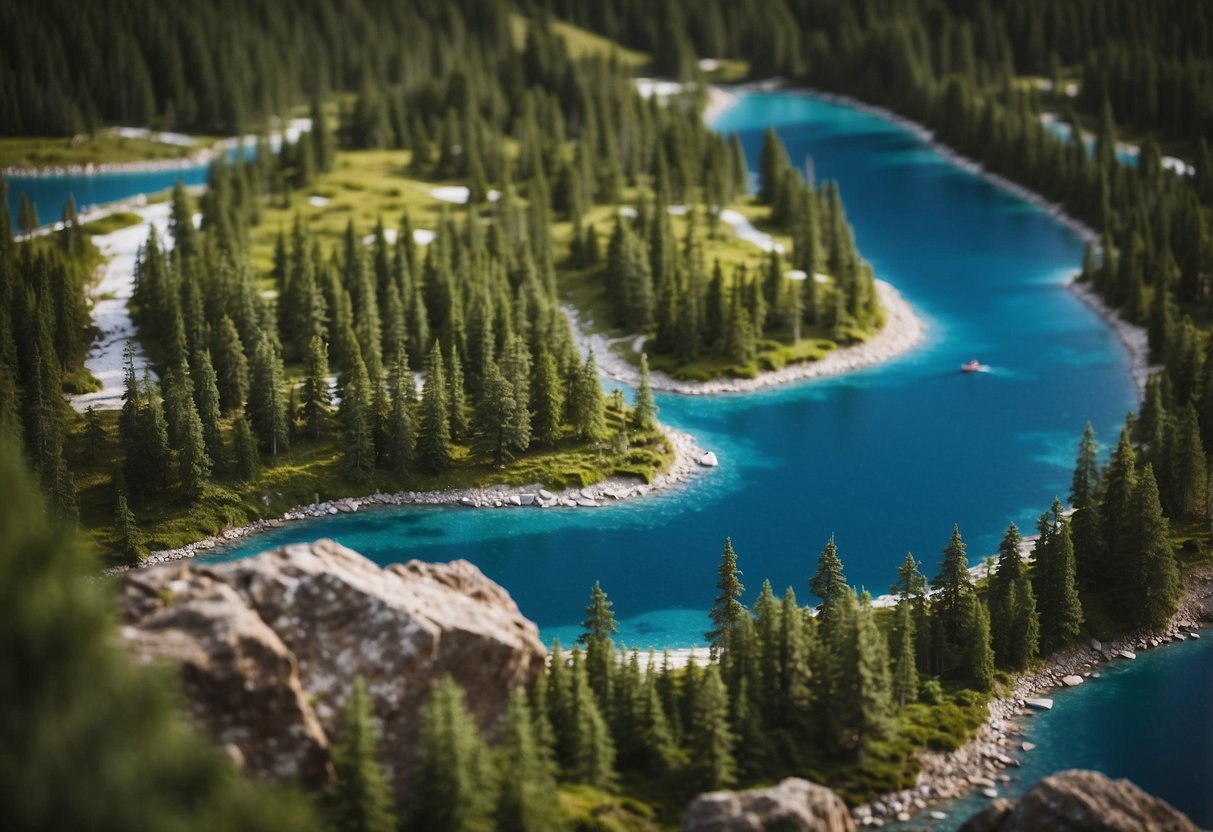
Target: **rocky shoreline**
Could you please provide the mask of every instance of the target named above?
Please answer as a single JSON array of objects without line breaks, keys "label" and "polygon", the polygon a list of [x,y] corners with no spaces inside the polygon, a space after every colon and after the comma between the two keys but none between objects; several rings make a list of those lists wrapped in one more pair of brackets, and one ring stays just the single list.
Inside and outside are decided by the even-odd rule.
[{"label": "rocky shoreline", "polygon": [[858,826],[880,827],[892,822],[907,822],[920,812],[929,811],[931,819],[942,820],[947,815],[933,807],[943,801],[959,798],[979,790],[990,799],[1006,796],[999,789],[1012,778],[1007,770],[1020,767],[1019,758],[1036,747],[1023,739],[1022,720],[1036,712],[1053,708],[1051,693],[1100,679],[1100,667],[1113,662],[1134,660],[1139,652],[1177,642],[1201,638],[1201,629],[1213,622],[1213,565],[1203,566],[1188,572],[1188,586],[1177,613],[1168,626],[1157,632],[1137,632],[1107,643],[1094,640],[1051,656],[1043,667],[1019,676],[1010,694],[989,702],[989,717],[972,740],[953,752],[922,751],[919,758],[922,766],[914,788],[888,794],[855,808],[851,813]]},{"label": "rocky shoreline", "polygon": [[1151,372],[1161,368],[1149,362],[1148,334],[1146,329],[1125,320],[1099,297],[1090,285],[1079,281],[1076,274],[1067,284],[1071,292],[1084,304],[1099,314],[1115,332],[1128,353],[1130,358],[1130,374],[1138,389],[1139,395],[1144,394],[1145,386]]},{"label": "rocky shoreline", "polygon": [[231,528],[181,547],[152,552],[140,564],[116,566],[105,570],[105,574],[115,574],[206,554],[239,540],[281,527],[288,523],[375,508],[411,505],[457,506],[482,509],[539,508],[591,509],[645,496],[687,483],[705,471],[718,465],[715,454],[704,450],[689,433],[666,428],[665,433],[674,450],[674,460],[648,484],[624,477],[612,477],[594,485],[551,492],[537,484],[521,486],[499,485],[425,492],[405,491],[387,494],[379,492],[357,498],[340,498],[292,508],[279,517],[261,519],[245,525]]},{"label": "rocky shoreline", "polygon": [[[889,361],[917,347],[925,338],[926,326],[903,296],[889,283],[877,280],[876,285],[881,304],[885,312],[885,323],[882,329],[866,341],[855,345],[837,348],[818,361],[790,365],[776,371],[765,372],[752,379],[718,379],[702,382],[680,380],[658,370],[651,373],[650,382],[652,389],[687,395],[714,395],[751,392],[788,383],[838,375]],[[633,386],[639,383],[639,370],[611,348],[621,341],[633,342],[634,336],[613,340],[599,334],[588,333],[579,323],[575,309],[565,307],[584,347],[593,349],[600,372],[606,377]]]}]

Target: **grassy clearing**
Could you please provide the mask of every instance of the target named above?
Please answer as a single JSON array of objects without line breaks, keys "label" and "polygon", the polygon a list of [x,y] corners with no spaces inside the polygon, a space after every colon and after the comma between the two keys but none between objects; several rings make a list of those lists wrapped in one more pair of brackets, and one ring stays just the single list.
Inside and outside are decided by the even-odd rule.
[{"label": "grassy clearing", "polygon": [[94,136],[60,137],[0,137],[0,167],[43,167],[111,163],[129,163],[186,157],[209,144],[209,140],[201,138],[195,146],[181,146],[139,138],[128,138],[109,133],[100,133]]},{"label": "grassy clearing", "polygon": [[143,220],[139,215],[129,212],[116,212],[84,224],[80,228],[88,235],[103,235],[140,224]]},{"label": "grassy clearing", "polygon": [[[276,203],[263,207],[261,224],[251,232],[250,248],[254,263],[261,272],[268,272],[271,268],[275,241],[278,231],[288,234],[296,216],[300,216],[325,249],[340,242],[350,221],[360,237],[371,233],[380,218],[387,228],[397,228],[406,210],[415,229],[436,229],[444,213],[458,216],[465,213],[465,207],[443,202],[431,196],[430,191],[441,186],[461,183],[422,180],[408,175],[411,152],[399,150],[369,150],[340,153],[333,171],[319,176],[310,188],[292,194],[289,204]],[[327,202],[323,207],[309,203],[309,197],[319,197]]]},{"label": "grassy clearing", "polygon": [[[646,54],[629,49],[607,38],[574,25],[553,19],[551,23],[552,30],[564,40],[570,56],[575,60],[599,57],[608,58],[616,58],[623,67],[636,70],[649,64],[649,58]],[[516,48],[521,49],[525,48],[527,30],[529,23],[529,18],[514,12],[511,16],[512,35]]]},{"label": "grassy clearing", "polygon": [[[418,473],[403,480],[379,469],[369,482],[353,483],[342,475],[340,450],[334,435],[315,443],[297,439],[288,452],[266,461],[260,477],[255,483],[241,483],[226,475],[221,464],[201,500],[192,504],[173,488],[150,497],[134,507],[148,550],[172,548],[263,518],[276,517],[295,506],[344,497],[357,497],[377,492],[422,491],[483,487],[496,484],[525,485],[536,483],[555,490],[587,486],[613,476],[628,476],[648,482],[673,461],[674,451],[664,436],[653,433],[632,433],[627,449],[614,450],[609,443],[584,443],[568,435],[551,448],[536,447],[502,470],[463,446],[456,446],[453,468],[440,476]],[[111,475],[121,463],[116,411],[99,412],[109,439],[101,449],[86,445],[82,418],[74,415],[68,440],[69,461],[76,479],[82,523],[110,561],[117,543],[112,516]],[[612,431],[624,425],[619,411],[608,410],[608,426]]]}]

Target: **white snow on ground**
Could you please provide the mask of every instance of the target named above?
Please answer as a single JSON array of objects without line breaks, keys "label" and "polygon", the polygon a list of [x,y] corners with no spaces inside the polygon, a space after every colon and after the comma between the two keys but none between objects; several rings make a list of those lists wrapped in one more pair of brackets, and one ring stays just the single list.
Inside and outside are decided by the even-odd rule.
[{"label": "white snow on ground", "polygon": [[[414,229],[413,234],[413,240],[418,245],[429,245],[435,238],[436,234],[433,230],[425,229]],[[384,228],[384,236],[388,245],[394,245],[398,238],[398,231],[393,228]],[[372,245],[375,241],[375,234],[370,234],[362,238],[365,245]]]},{"label": "white snow on ground", "polygon": [[712,58],[703,58],[698,61],[698,67],[701,71],[709,73],[716,71],[719,67],[719,60]]},{"label": "white snow on ground", "polygon": [[[465,186],[443,186],[431,190],[430,195],[438,200],[455,204],[466,204],[470,196],[469,188]],[[497,201],[500,197],[500,192],[496,190],[488,190],[487,197],[489,201]]]},{"label": "white snow on ground", "polygon": [[675,81],[646,78],[635,78],[634,82],[640,95],[646,99],[656,95],[659,100],[666,99],[672,96],[680,94],[684,88],[682,84]]},{"label": "white snow on ground", "polygon": [[752,243],[760,248],[765,252],[775,251],[784,253],[784,245],[774,242],[770,235],[757,229],[745,216],[732,209],[725,209],[720,212],[719,219],[723,222],[732,227],[739,238]]},{"label": "white snow on ground", "polygon": [[784,272],[784,277],[791,281],[806,281],[808,277],[807,273],[805,271],[798,269],[792,269]]},{"label": "white snow on ground", "polygon": [[116,135],[127,138],[146,139],[161,143],[185,147],[193,146],[195,142],[193,138],[185,134],[170,132],[157,132],[141,127],[114,127],[111,132]]},{"label": "white snow on ground", "polygon": [[[1061,119],[1056,113],[1047,112],[1040,114],[1041,122],[1054,130],[1056,135],[1063,140],[1068,140],[1072,132],[1072,127]],[[1161,163],[1163,168],[1171,170],[1181,176],[1191,176],[1195,174],[1195,167],[1181,159],[1171,156],[1162,156]],[[1135,156],[1140,155],[1140,146],[1124,142],[1117,142],[1117,153]],[[1093,133],[1083,131],[1083,141],[1092,141],[1096,138]]]},{"label": "white snow on ground", "polygon": [[102,255],[108,258],[101,279],[91,291],[94,301],[92,309],[93,322],[102,334],[91,348],[84,366],[103,384],[100,391],[70,397],[71,406],[81,412],[91,405],[100,410],[120,409],[122,405],[124,352],[128,341],[135,345],[134,365],[141,377],[149,362],[135,339],[136,329],[126,306],[133,290],[136,260],[139,249],[146,241],[153,225],[162,241],[171,241],[168,232],[171,203],[161,203],[131,209],[145,220],[139,224],[92,238]]},{"label": "white snow on ground", "polygon": [[310,195],[307,200],[308,204],[314,207],[323,208],[329,204],[330,200],[324,197],[316,195]]}]

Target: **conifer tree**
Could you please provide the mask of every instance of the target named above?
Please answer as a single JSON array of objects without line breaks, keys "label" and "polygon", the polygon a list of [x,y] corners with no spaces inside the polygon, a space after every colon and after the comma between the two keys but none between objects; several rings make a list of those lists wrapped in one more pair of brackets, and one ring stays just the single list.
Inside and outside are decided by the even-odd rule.
[{"label": "conifer tree", "polygon": [[593,352],[591,349],[584,365],[577,369],[573,382],[572,396],[569,404],[572,424],[578,435],[585,440],[599,440],[606,435],[605,404]]},{"label": "conifer tree", "polygon": [[1110,460],[1103,478],[1103,492],[1100,513],[1103,520],[1103,535],[1107,545],[1105,562],[1095,565],[1094,573],[1107,578],[1116,586],[1128,587],[1132,585],[1135,559],[1137,555],[1132,546],[1133,534],[1140,521],[1133,512],[1133,501],[1138,482],[1136,466],[1136,453],[1130,441],[1130,431],[1127,425],[1121,432],[1117,447]]},{"label": "conifer tree", "polygon": [[990,643],[990,614],[986,606],[975,595],[969,594],[966,598],[964,605],[965,618],[958,645],[959,677],[965,685],[979,691],[988,691],[993,687],[994,673],[994,655]]},{"label": "conifer tree", "polygon": [[515,444],[512,437],[511,428],[517,418],[517,404],[514,398],[512,387],[495,362],[490,361],[487,365],[481,383],[481,394],[476,406],[473,422],[475,440],[473,444],[477,451],[489,455],[495,466],[500,467],[514,458]]},{"label": "conifer tree", "polygon": [[1207,462],[1202,442],[1198,415],[1194,405],[1190,400],[1181,412],[1169,463],[1171,483],[1170,491],[1172,508],[1171,515],[1177,519],[1202,520],[1208,515],[1207,490],[1208,485]]},{"label": "conifer tree", "polygon": [[108,434],[95,408],[91,405],[86,408],[84,416],[85,426],[85,439],[86,451],[90,459],[96,459],[103,454],[108,444]]},{"label": "conifer tree", "polygon": [[613,664],[614,645],[611,636],[618,629],[612,608],[613,604],[602,589],[600,583],[596,581],[592,589],[590,601],[585,609],[586,619],[582,622],[583,632],[577,641],[586,647],[585,658],[586,670],[591,687],[597,697],[597,701],[604,706],[610,701],[611,675]]},{"label": "conifer tree", "polygon": [[368,481],[373,474],[375,461],[374,426],[371,410],[370,382],[358,345],[354,342],[349,360],[350,372],[343,391],[339,415],[342,427],[342,471],[350,481],[360,483]]},{"label": "conifer tree", "polygon": [[187,394],[184,404],[184,417],[178,449],[178,465],[182,487],[189,499],[196,501],[200,498],[213,468],[213,462],[207,452],[203,425],[193,401]]},{"label": "conifer tree", "polygon": [[571,774],[575,780],[598,788],[607,789],[612,788],[617,778],[614,767],[615,750],[608,726],[594,698],[584,663],[577,660],[575,649],[571,691],[573,742],[574,753]]},{"label": "conifer tree", "polygon": [[1014,670],[1021,670],[1038,654],[1039,626],[1035,596],[1020,554],[1021,535],[1013,522],[1008,528],[1000,545],[996,572],[990,577],[988,594],[991,623],[991,641],[997,664],[1002,667]]},{"label": "conifer tree", "polygon": [[933,615],[939,629],[939,641],[934,652],[938,668],[945,670],[961,642],[963,633],[972,626],[974,620],[970,602],[974,597],[974,588],[967,562],[967,550],[958,528],[954,526],[950,541],[945,550],[940,572],[933,582],[936,593],[932,600]]},{"label": "conifer tree", "polygon": [[714,629],[704,635],[714,649],[728,648],[730,634],[746,614],[745,609],[739,600],[745,588],[740,582],[741,572],[738,568],[731,538],[726,538],[718,572],[719,578],[717,584],[719,591],[710,614]]},{"label": "conifer tree", "polygon": [[230,412],[244,406],[249,394],[249,374],[248,363],[241,339],[234,323],[226,313],[220,320],[216,335],[215,349],[212,356],[218,377],[218,384],[223,411]]},{"label": "conifer tree", "polygon": [[909,604],[912,609],[911,615],[915,636],[915,650],[917,669],[922,672],[931,672],[931,636],[928,615],[928,582],[919,569],[921,564],[913,557],[912,553],[908,553],[899,570],[897,585],[893,588],[897,595],[899,606]]},{"label": "conifer tree", "polygon": [[535,439],[550,446],[554,445],[561,433],[562,417],[564,410],[564,393],[555,358],[544,348],[537,356],[535,374],[534,394],[533,398],[535,409],[532,422],[532,432]]},{"label": "conifer tree", "polygon": [[372,723],[372,705],[364,680],[360,677],[355,680],[343,710],[340,741],[331,751],[334,775],[326,795],[326,806],[331,828],[337,832],[394,832],[397,826],[394,803],[390,794],[385,773],[377,760],[379,736]]},{"label": "conifer tree", "polygon": [[416,449],[418,464],[431,473],[440,473],[449,467],[451,459],[451,442],[447,399],[441,354],[437,341],[431,348],[427,364],[419,417],[419,431]]},{"label": "conifer tree", "polygon": [[208,349],[201,349],[195,357],[195,371],[193,375],[194,399],[201,425],[206,454],[214,464],[219,465],[223,458],[223,443],[221,425],[221,407],[216,375]]},{"label": "conifer tree", "polygon": [[305,434],[315,441],[322,438],[326,432],[331,405],[328,375],[328,364],[327,345],[319,335],[313,335],[308,343],[305,361],[305,376],[302,388],[301,415],[303,420]]},{"label": "conifer tree", "polygon": [[563,832],[567,827],[557,801],[552,799],[557,790],[551,768],[535,735],[534,723],[523,692],[514,691],[506,711],[500,746],[495,751],[497,776],[500,787],[495,812],[497,832]]},{"label": "conifer tree", "polygon": [[729,695],[721,678],[718,665],[712,663],[706,667],[699,694],[696,698],[693,719],[689,727],[689,747],[691,763],[691,774],[696,787],[703,790],[715,790],[732,785],[736,775],[736,764],[733,754],[734,737],[729,723]]},{"label": "conifer tree", "polygon": [[246,482],[253,482],[258,478],[260,471],[260,456],[252,428],[247,418],[241,415],[235,418],[233,425],[233,435],[234,449],[233,470],[237,479]]},{"label": "conifer tree", "polygon": [[647,354],[642,352],[640,362],[640,380],[636,391],[633,422],[637,430],[644,431],[653,430],[656,426],[656,417],[658,409],[655,403],[650,385],[650,375]]},{"label": "conifer tree", "polygon": [[449,415],[448,420],[451,438],[455,441],[462,441],[468,435],[470,427],[467,416],[467,403],[465,389],[465,379],[463,374],[461,361],[457,349],[452,349],[446,379],[447,406]]},{"label": "conifer tree", "polygon": [[1104,548],[1102,531],[1103,523],[1100,513],[1100,478],[1098,464],[1098,447],[1092,426],[1088,421],[1080,444],[1071,486],[1070,503],[1075,510],[1070,520],[1073,540],[1077,581],[1090,581],[1097,576],[1097,566]]},{"label": "conifer tree", "polygon": [[124,485],[116,495],[114,510],[114,526],[118,541],[118,550],[128,564],[135,564],[142,560],[145,554],[142,535],[137,525],[136,519],[129,505]]},{"label": "conifer tree", "polygon": [[831,536],[818,558],[816,572],[810,582],[810,590],[821,600],[818,618],[824,637],[836,624],[835,608],[840,598],[850,593],[843,570],[833,535]]},{"label": "conifer tree", "polygon": [[408,365],[407,353],[402,347],[398,352],[389,380],[389,388],[391,409],[388,419],[388,449],[393,472],[402,480],[412,473],[415,456],[416,437],[414,408],[415,398],[415,383]]},{"label": "conifer tree", "polygon": [[1163,514],[1152,466],[1147,465],[1135,484],[1131,505],[1133,524],[1129,532],[1128,548],[1133,554],[1133,560],[1124,564],[1131,571],[1124,589],[1133,625],[1150,629],[1163,628],[1177,610],[1182,585],[1171,541],[1169,524]]},{"label": "conifer tree", "polygon": [[1070,643],[1078,636],[1083,619],[1082,607],[1076,587],[1076,570],[1074,549],[1071,538],[1069,524],[1064,517],[1060,500],[1055,499],[1050,511],[1042,515],[1038,522],[1039,537],[1033,547],[1034,573],[1039,611],[1041,653],[1047,655]]},{"label": "conifer tree", "polygon": [[898,605],[896,613],[896,626],[892,634],[893,644],[891,652],[893,665],[892,676],[892,696],[901,708],[918,697],[918,674],[915,644],[915,623],[910,602],[903,602]]},{"label": "conifer tree", "polygon": [[289,449],[289,420],[287,410],[287,396],[284,387],[284,372],[281,359],[268,335],[263,333],[254,356],[248,402],[246,411],[262,448],[272,456]]},{"label": "conifer tree", "polygon": [[417,782],[425,784],[413,797],[410,828],[438,832],[492,832],[497,790],[490,753],[466,708],[464,692],[449,675],[430,693],[430,698],[421,715],[421,730],[415,776]]}]

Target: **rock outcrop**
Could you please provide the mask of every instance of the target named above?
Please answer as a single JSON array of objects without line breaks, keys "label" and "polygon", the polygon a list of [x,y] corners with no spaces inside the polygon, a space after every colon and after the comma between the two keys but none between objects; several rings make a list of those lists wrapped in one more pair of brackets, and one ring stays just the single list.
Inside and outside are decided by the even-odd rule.
[{"label": "rock outcrop", "polygon": [[466,560],[437,565],[414,561],[382,568],[332,540],[287,547],[230,563],[212,565],[181,562],[125,573],[120,583],[124,639],[138,660],[178,662],[189,717],[256,777],[297,779],[315,788],[327,780],[329,745],[340,741],[340,715],[354,678],[365,679],[382,736],[381,754],[399,797],[407,796],[419,731],[419,714],[433,686],[448,674],[466,689],[469,709],[482,729],[492,734],[513,690],[528,685],[542,673],[546,654],[535,625],[523,617],[509,595]]},{"label": "rock outcrop", "polygon": [[1074,770],[1057,773],[1043,779],[1017,801],[998,800],[965,822],[960,832],[1037,832],[1042,829],[1057,832],[1199,832],[1198,828],[1184,815],[1164,801],[1150,795],[1128,780],[1113,780],[1097,772]]},{"label": "rock outcrop", "polygon": [[855,828],[850,812],[840,797],[828,788],[797,778],[789,778],[770,788],[736,792],[724,791],[703,794],[694,799],[683,812],[682,823],[683,832],[791,832],[852,832]]}]

